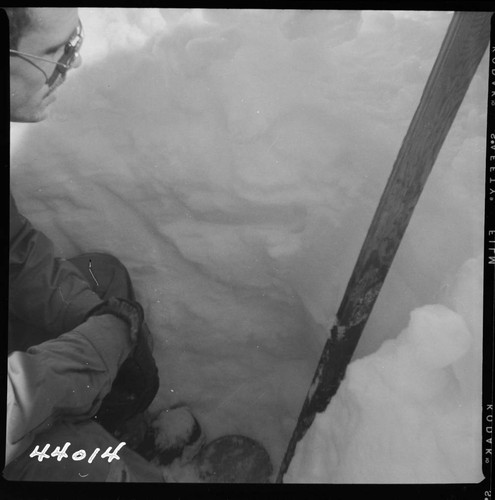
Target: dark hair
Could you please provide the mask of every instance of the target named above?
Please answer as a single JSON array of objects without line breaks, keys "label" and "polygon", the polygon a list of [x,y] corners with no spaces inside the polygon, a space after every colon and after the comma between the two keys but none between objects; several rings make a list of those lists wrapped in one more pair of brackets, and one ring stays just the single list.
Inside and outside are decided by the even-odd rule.
[{"label": "dark hair", "polygon": [[29,8],[24,7],[22,8],[8,7],[4,7],[9,19],[9,40],[11,49],[17,49],[18,47],[19,40],[31,23],[31,19],[29,11]]}]

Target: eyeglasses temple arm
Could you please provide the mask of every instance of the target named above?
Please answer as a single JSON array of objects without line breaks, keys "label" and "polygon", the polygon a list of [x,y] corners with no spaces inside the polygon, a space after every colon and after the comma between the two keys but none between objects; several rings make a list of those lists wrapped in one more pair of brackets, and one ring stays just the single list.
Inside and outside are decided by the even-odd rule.
[{"label": "eyeglasses temple arm", "polygon": [[69,69],[69,66],[65,64],[37,56],[12,49],[10,49],[9,52],[15,54],[22,56],[39,60],[51,63],[64,68],[65,69]]}]

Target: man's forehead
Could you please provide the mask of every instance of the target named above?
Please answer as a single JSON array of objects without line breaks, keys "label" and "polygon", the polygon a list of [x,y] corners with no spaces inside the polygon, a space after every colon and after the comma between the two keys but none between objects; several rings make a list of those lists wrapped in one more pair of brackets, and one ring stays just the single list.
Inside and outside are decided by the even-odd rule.
[{"label": "man's forehead", "polygon": [[67,41],[78,25],[78,8],[29,8],[30,25],[25,32],[25,38],[36,38],[51,44],[52,45],[63,44]]}]

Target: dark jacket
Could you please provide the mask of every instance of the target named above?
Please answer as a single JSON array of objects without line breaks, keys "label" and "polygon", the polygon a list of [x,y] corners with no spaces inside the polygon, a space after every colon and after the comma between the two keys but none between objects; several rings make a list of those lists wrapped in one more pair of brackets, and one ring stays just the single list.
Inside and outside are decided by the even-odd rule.
[{"label": "dark jacket", "polygon": [[66,260],[55,257],[53,243],[41,232],[33,228],[32,224],[19,212],[11,194],[10,199],[10,244],[9,267],[9,313],[33,325],[46,330],[56,335],[69,331],[82,322],[86,312],[101,302],[100,298],[90,288],[75,266]]}]

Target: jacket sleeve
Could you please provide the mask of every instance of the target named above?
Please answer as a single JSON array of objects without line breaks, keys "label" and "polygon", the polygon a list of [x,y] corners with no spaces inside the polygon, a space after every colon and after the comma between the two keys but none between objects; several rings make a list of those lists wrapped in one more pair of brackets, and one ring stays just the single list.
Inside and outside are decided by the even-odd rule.
[{"label": "jacket sleeve", "polygon": [[111,315],[105,315],[90,318],[76,329],[57,338],[32,347],[26,352],[15,351],[8,356],[7,401],[6,465],[28,448],[36,435],[49,429],[59,417],[76,421],[86,420],[92,417],[98,410],[104,397],[109,393],[119,368],[129,354],[132,347],[128,327],[123,321]]},{"label": "jacket sleeve", "polygon": [[88,283],[73,264],[63,259],[55,258],[53,243],[41,232],[33,228],[32,224],[18,212],[14,199],[10,194],[10,240],[9,271],[9,312],[36,326],[42,326],[45,330],[58,334],[69,331],[82,322],[86,312],[101,302],[98,296],[90,288]]}]

